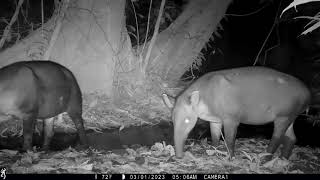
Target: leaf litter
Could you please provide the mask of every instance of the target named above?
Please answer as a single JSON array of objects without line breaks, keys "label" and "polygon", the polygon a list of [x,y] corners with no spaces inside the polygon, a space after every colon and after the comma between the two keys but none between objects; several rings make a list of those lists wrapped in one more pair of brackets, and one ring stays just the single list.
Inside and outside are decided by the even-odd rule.
[{"label": "leaf litter", "polygon": [[[61,151],[49,152],[37,152],[36,150],[25,153],[18,153],[18,151],[4,149],[0,150],[0,167],[6,167],[8,173],[237,173],[245,173],[254,174],[265,173],[269,174],[278,173],[320,173],[320,149],[316,148],[295,146],[292,154],[289,160],[284,160],[279,158],[279,152],[277,152],[270,161],[263,163],[263,158],[268,155],[265,151],[269,141],[265,139],[249,138],[240,138],[236,140],[235,153],[235,158],[230,160],[228,153],[222,140],[217,147],[211,146],[207,139],[197,140],[188,140],[186,144],[184,157],[180,159],[175,157],[175,153],[173,145],[165,142],[157,142],[151,146],[132,145],[120,150],[116,150],[110,151],[91,148],[80,151],[70,148]],[[110,107],[110,102],[104,98],[95,98],[89,102],[85,97],[84,102],[84,116],[86,128],[99,132],[103,129],[108,128],[116,128],[120,131],[131,126],[140,126],[147,123],[140,120],[150,118],[149,112],[153,112],[151,122],[155,124],[158,123],[160,117],[168,119],[168,112],[160,110],[159,105],[152,105],[148,104],[148,107],[155,107],[154,111],[149,108],[138,107],[139,103],[133,104],[130,102],[120,108]],[[57,125],[66,129],[75,127],[70,120],[67,118]],[[6,137],[11,130],[15,134],[21,134],[21,128],[14,131],[8,127],[3,135]],[[65,126],[66,122],[70,126]]]},{"label": "leaf litter", "polygon": [[[98,150],[90,148],[84,151],[77,151],[71,147],[59,152],[33,152],[21,153],[11,150],[0,150],[0,166],[5,166],[9,173],[251,173],[320,173],[320,162],[319,158],[320,152],[319,148],[300,147],[296,146],[290,159],[288,160],[280,159],[277,152],[271,161],[261,164],[261,159],[265,153],[264,150],[256,152],[266,146],[267,140],[244,139],[238,139],[236,145],[235,158],[230,160],[222,143],[217,147],[195,141],[190,144],[185,152],[184,157],[180,159],[175,157],[174,148],[173,146],[164,142],[159,142],[150,147],[142,146],[138,148],[126,148],[124,153],[118,154],[111,151]],[[256,146],[251,145],[256,143]]]}]

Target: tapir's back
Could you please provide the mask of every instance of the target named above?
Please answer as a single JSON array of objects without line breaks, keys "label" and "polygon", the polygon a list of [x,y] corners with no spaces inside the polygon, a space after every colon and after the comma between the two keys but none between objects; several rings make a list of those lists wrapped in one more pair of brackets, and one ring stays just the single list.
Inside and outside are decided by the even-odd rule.
[{"label": "tapir's back", "polygon": [[272,69],[261,67],[246,67],[242,68],[234,69],[237,71],[228,70],[220,72],[225,73],[224,76],[231,84],[231,85],[241,96],[245,96],[245,99],[255,98],[255,100],[261,100],[272,103],[273,102],[279,103],[282,99],[284,101],[290,99],[303,99],[304,102],[306,99],[310,99],[310,93],[307,87],[301,81],[294,77],[284,73],[276,71]]},{"label": "tapir's back", "polygon": [[[206,96],[213,95],[210,97],[203,97],[204,101],[207,101],[208,106],[212,108],[213,111],[221,111],[219,112],[213,112],[220,114],[232,113],[242,117],[243,124],[248,120],[250,124],[260,124],[263,122],[268,122],[273,121],[274,117],[283,115],[285,116],[298,114],[306,108],[310,100],[310,93],[308,89],[301,81],[294,77],[268,68],[260,67],[242,67],[244,68],[239,68],[217,71],[209,73],[197,80],[200,86],[206,86],[204,94]],[[215,82],[219,80],[218,76],[224,79],[226,83]]]}]

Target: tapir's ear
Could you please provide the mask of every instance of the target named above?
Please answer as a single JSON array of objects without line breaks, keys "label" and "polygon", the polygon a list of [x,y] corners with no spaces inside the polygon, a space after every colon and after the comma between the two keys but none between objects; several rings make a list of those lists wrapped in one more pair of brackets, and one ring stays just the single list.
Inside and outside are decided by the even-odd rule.
[{"label": "tapir's ear", "polygon": [[191,93],[190,100],[192,107],[195,107],[193,108],[197,107],[198,103],[199,105],[200,98],[199,91],[194,91]]},{"label": "tapir's ear", "polygon": [[173,104],[169,99],[167,95],[168,94],[162,94],[163,100],[166,106],[170,109],[174,108],[173,107]]}]

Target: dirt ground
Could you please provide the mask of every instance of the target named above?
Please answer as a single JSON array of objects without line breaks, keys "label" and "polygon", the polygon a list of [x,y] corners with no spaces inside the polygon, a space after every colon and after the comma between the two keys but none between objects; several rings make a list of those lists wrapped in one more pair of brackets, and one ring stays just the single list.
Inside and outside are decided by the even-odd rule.
[{"label": "dirt ground", "polygon": [[[218,147],[211,146],[207,139],[189,139],[186,144],[184,157],[180,159],[176,158],[172,141],[172,126],[162,124],[163,121],[169,122],[170,113],[158,99],[141,102],[129,102],[120,106],[112,106],[109,99],[92,94],[84,96],[83,113],[86,130],[90,134],[92,146],[88,149],[77,150],[71,146],[77,143],[65,140],[65,148],[48,152],[42,152],[35,148],[33,152],[21,153],[12,148],[12,150],[0,148],[0,167],[5,167],[8,173],[236,173],[254,174],[265,173],[269,174],[280,173],[320,173],[320,149],[316,148],[295,146],[293,153],[289,160],[279,159],[279,151],[274,155],[272,160],[264,162],[265,152],[269,140],[262,138],[237,138],[235,152],[235,158],[230,160],[223,140]],[[21,138],[21,122],[11,121],[6,124],[0,124],[1,139],[2,147],[5,140],[13,136]],[[56,119],[55,132],[60,133],[75,133],[74,123],[64,114],[62,119]],[[35,133],[41,134],[41,120]],[[10,140],[16,146],[21,142]],[[141,127],[152,128],[149,132]],[[155,131],[156,127],[161,127],[159,131]],[[155,137],[151,134],[163,134]],[[108,135],[103,134],[109,129]]]}]

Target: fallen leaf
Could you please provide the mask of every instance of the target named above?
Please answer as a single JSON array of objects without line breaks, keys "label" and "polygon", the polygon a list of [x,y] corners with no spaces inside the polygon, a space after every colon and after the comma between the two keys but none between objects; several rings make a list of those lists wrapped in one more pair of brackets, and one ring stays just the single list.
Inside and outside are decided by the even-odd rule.
[{"label": "fallen leaf", "polygon": [[143,157],[137,157],[136,156],[135,161],[138,165],[141,165],[145,163],[145,158]]},{"label": "fallen leaf", "polygon": [[215,154],[216,152],[216,150],[212,150],[208,149],[210,150],[206,150],[207,155],[211,156]]},{"label": "fallen leaf", "polygon": [[119,129],[119,132],[123,130],[125,126],[123,125],[121,125]]},{"label": "fallen leaf", "polygon": [[19,152],[15,150],[3,149],[1,150],[0,151],[10,155],[15,155]]}]

